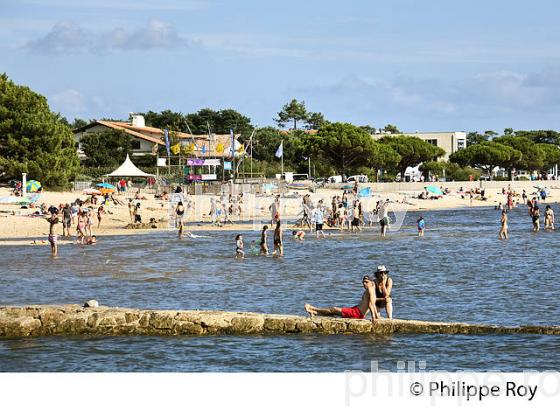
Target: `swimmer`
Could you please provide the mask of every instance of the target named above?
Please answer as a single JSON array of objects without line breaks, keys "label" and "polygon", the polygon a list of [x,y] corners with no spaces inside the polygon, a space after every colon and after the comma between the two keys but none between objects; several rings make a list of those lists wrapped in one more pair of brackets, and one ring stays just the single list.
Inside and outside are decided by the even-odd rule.
[{"label": "swimmer", "polygon": [[294,230],[293,232],[292,230],[292,235],[296,240],[303,241],[305,236],[305,232],[302,230]]},{"label": "swimmer", "polygon": [[90,236],[92,237],[87,237],[85,243],[87,245],[93,245],[97,243],[97,239],[95,235]]}]

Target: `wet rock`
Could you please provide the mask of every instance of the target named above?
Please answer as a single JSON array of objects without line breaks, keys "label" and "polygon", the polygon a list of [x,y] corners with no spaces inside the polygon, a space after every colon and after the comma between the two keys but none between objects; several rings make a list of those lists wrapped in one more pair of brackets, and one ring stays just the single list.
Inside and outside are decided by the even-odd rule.
[{"label": "wet rock", "polygon": [[97,300],[93,300],[93,299],[84,303],[83,307],[86,308],[98,308],[99,306],[99,304]]}]

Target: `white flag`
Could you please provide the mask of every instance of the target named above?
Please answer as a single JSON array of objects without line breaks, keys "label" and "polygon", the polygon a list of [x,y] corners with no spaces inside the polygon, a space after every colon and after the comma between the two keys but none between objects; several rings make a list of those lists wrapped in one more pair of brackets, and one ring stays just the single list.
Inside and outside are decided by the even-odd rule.
[{"label": "white flag", "polygon": [[275,154],[276,157],[279,158],[283,157],[283,141],[282,141],[277,150]]}]

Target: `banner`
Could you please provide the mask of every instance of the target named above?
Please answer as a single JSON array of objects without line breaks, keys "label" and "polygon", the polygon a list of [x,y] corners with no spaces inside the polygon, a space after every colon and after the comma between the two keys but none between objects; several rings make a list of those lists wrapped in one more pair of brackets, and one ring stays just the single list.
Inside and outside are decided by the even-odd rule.
[{"label": "banner", "polygon": [[231,157],[234,157],[235,153],[235,141],[233,129],[230,129],[230,135],[231,139],[230,146],[230,151]]},{"label": "banner", "polygon": [[219,159],[207,159],[189,158],[191,159],[187,159],[187,165],[190,166],[217,166],[221,165],[221,160]]},{"label": "banner", "polygon": [[169,156],[171,156],[170,147],[169,134],[168,129],[164,129],[164,134],[165,144],[168,155]]},{"label": "banner", "polygon": [[224,170],[232,170],[232,162],[228,161],[224,161]]}]

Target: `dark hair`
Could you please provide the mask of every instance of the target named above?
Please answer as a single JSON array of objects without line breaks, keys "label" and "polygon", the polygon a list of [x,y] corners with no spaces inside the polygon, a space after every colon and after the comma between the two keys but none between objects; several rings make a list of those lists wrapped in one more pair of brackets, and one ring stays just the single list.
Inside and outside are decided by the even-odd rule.
[{"label": "dark hair", "polygon": [[240,234],[236,235],[236,236],[235,240],[239,240],[242,235],[243,234]]},{"label": "dark hair", "polygon": [[178,205],[183,205],[182,201],[180,201],[179,200]]},{"label": "dark hair", "polygon": [[263,231],[268,229],[268,226],[266,225],[263,226]]},{"label": "dark hair", "polygon": [[297,233],[298,232],[294,230],[293,232],[292,230],[292,235],[296,235]]},{"label": "dark hair", "polygon": [[363,279],[361,280],[364,281],[366,280],[371,281],[371,277],[370,279],[369,275],[364,275]]}]

